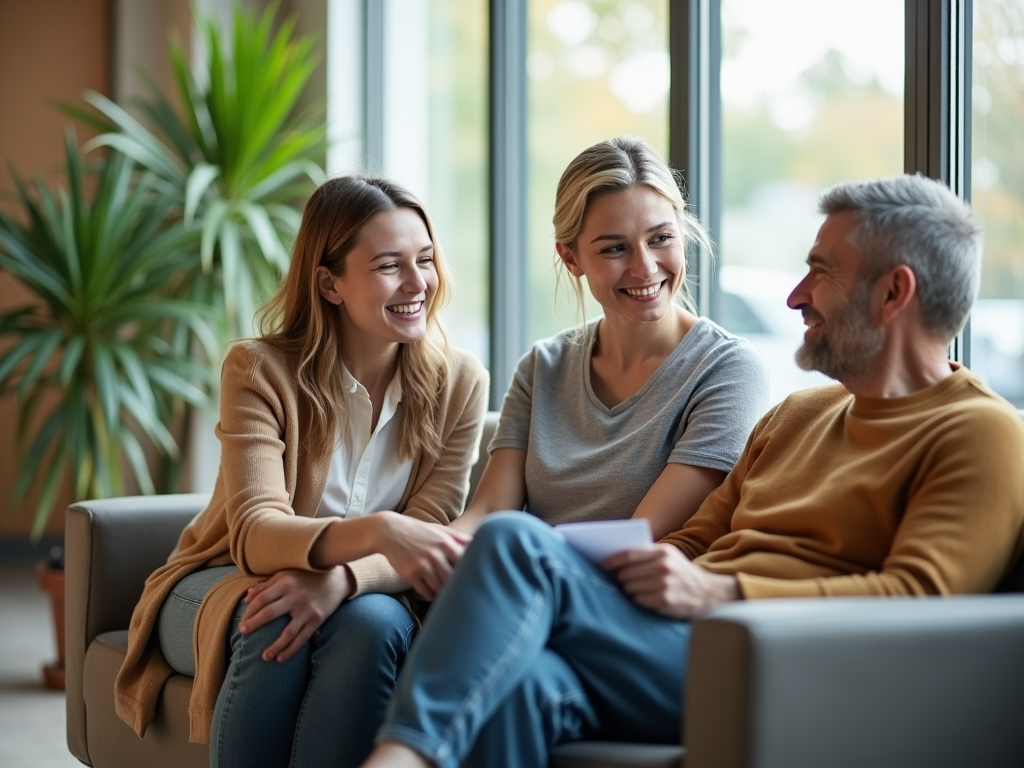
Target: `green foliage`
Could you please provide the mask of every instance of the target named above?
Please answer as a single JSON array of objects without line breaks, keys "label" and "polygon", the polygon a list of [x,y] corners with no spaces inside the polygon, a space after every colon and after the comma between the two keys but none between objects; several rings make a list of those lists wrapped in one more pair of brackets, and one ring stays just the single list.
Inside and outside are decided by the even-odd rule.
[{"label": "green foliage", "polygon": [[215,304],[222,312],[221,333],[224,338],[250,334],[249,324],[258,305],[273,291],[288,262],[288,252],[298,220],[298,205],[325,175],[317,163],[325,151],[324,121],[317,111],[301,113],[298,103],[318,61],[311,37],[294,37],[294,21],[286,21],[274,32],[275,5],[258,17],[235,9],[228,49],[212,17],[198,19],[208,56],[208,67],[200,78],[190,72],[181,43],[172,42],[169,49],[180,111],[174,108],[172,99],[156,90],[137,105],[145,120],[140,121],[101,94],[89,93],[85,99],[117,128],[102,134],[91,143],[120,151],[159,177],[173,189],[186,227],[197,221],[201,230],[198,268],[189,283],[190,298]]},{"label": "green foliage", "polygon": [[139,175],[131,159],[115,153],[99,160],[96,169],[86,168],[72,132],[66,139],[67,188],[52,189],[40,179],[28,184],[15,174],[19,216],[0,211],[0,268],[15,277],[35,298],[31,304],[0,314],[0,339],[6,344],[0,359],[0,394],[13,393],[18,406],[17,437],[19,479],[9,503],[21,503],[33,487],[41,488],[32,529],[33,539],[41,535],[56,496],[70,476],[76,499],[123,494],[122,466],[127,463],[141,491],[155,491],[140,434],[163,456],[176,457],[179,449],[164,422],[178,401],[208,409],[211,378],[208,368],[187,355],[194,337],[213,355],[217,345],[207,325],[208,308],[168,295],[168,290],[185,277],[195,257],[196,229],[165,226],[175,200],[151,173]]}]

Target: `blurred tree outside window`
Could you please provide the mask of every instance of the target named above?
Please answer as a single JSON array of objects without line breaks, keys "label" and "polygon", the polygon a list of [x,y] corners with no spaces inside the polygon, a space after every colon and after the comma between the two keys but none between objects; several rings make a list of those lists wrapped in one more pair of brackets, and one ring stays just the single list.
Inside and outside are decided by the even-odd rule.
[{"label": "blurred tree outside window", "polygon": [[971,189],[972,205],[986,232],[980,296],[971,315],[970,368],[1018,408],[1024,408],[1024,0],[974,0],[973,36],[972,147]]},{"label": "blurred tree outside window", "polygon": [[823,218],[816,213],[819,193],[838,182],[898,174],[903,171],[904,3],[899,0],[864,0],[854,3],[831,0],[722,0],[721,96],[722,100],[722,231],[714,233],[717,249],[712,318],[728,329],[751,340],[767,358],[772,374],[772,402],[777,402],[796,389],[826,382],[824,375],[800,371],[792,358],[804,331],[801,314],[786,307],[787,296],[805,272],[805,259]]}]

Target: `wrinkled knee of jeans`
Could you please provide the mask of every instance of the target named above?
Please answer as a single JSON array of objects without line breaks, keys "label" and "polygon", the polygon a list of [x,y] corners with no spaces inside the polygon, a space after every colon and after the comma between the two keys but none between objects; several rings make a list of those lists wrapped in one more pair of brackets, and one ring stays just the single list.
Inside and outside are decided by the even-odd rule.
[{"label": "wrinkled knee of jeans", "polygon": [[372,593],[362,595],[342,604],[325,623],[321,631],[322,635],[344,637],[346,646],[351,650],[353,646],[364,649],[368,653],[372,653],[377,649],[392,647],[403,648],[409,641],[414,622],[407,608],[391,595]]}]

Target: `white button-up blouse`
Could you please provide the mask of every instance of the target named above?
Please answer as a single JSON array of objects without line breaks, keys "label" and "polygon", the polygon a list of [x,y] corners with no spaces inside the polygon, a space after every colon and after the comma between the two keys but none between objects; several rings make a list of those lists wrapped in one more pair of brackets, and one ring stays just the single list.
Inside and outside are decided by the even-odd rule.
[{"label": "white button-up blouse", "polygon": [[399,458],[400,434],[403,412],[400,407],[402,395],[400,373],[396,372],[386,391],[376,429],[371,432],[372,406],[368,391],[345,369],[344,374],[346,388],[349,394],[347,419],[340,429],[342,433],[332,456],[326,485],[317,513],[317,517],[334,516],[348,518],[379,511],[394,510],[401,500],[412,471],[413,460]]}]

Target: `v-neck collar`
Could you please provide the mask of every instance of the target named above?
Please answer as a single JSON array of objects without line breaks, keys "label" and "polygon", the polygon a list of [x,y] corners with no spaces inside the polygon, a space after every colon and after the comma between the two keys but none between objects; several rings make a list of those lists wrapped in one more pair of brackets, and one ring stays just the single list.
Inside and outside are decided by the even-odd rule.
[{"label": "v-neck collar", "polygon": [[699,317],[672,351],[639,389],[634,394],[612,407],[605,405],[592,389],[591,361],[601,319],[597,319],[586,328],[585,351],[581,356],[584,387],[591,403],[603,413],[610,416],[616,416],[627,410],[635,403],[641,399],[668,367],[674,364],[674,362],[692,342],[696,335],[694,330],[705,322],[704,317]]}]

